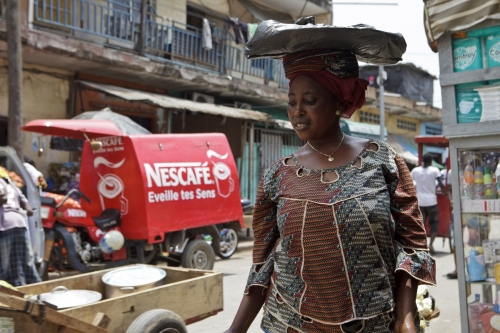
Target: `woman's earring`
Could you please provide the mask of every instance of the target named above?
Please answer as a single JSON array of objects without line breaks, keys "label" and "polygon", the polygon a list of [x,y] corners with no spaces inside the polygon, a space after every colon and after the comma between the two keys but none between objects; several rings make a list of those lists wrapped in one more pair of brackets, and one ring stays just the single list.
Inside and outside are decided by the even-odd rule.
[{"label": "woman's earring", "polygon": [[340,116],[341,112],[342,111],[338,110],[334,113],[338,116]]}]

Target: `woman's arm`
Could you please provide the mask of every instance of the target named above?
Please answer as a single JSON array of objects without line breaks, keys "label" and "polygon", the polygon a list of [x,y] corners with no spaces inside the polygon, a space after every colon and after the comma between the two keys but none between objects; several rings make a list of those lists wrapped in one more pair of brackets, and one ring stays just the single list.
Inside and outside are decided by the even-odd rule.
[{"label": "woman's arm", "polygon": [[405,271],[399,270],[396,275],[396,299],[395,301],[396,305],[395,314],[396,318],[395,327],[395,333],[418,333],[414,324],[414,314],[417,290],[418,286],[417,280]]},{"label": "woman's arm", "polygon": [[426,234],[418,204],[412,178],[405,163],[399,155],[395,156],[396,171],[387,170],[386,174],[391,195],[391,212],[396,222],[395,227],[395,237],[397,252],[395,275],[396,286],[395,305],[396,326],[395,333],[413,333],[417,332],[414,322],[415,301],[419,283],[435,285],[435,262],[429,253]]},{"label": "woman's arm", "polygon": [[249,289],[249,293],[244,296],[240,304],[239,308],[231,326],[225,333],[246,333],[250,326],[262,307],[266,299],[266,289],[258,286],[254,286]]}]

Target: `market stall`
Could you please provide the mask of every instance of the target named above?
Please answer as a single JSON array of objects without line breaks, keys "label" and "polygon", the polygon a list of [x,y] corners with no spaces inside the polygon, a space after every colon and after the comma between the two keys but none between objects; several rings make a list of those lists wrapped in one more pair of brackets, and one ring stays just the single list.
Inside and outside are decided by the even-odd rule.
[{"label": "market stall", "polygon": [[449,7],[440,6],[436,0],[425,3],[428,35],[436,37],[439,52],[443,106],[443,132],[450,142],[451,178],[454,207],[453,211],[456,246],[462,332],[475,333],[488,332],[493,333],[500,332],[500,203],[498,187],[500,180],[500,34],[499,4],[481,1],[449,1]]}]

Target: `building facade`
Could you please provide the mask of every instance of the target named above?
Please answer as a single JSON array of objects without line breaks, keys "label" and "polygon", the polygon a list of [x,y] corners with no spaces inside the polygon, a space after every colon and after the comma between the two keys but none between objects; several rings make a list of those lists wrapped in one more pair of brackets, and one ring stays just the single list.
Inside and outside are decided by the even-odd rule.
[{"label": "building facade", "polygon": [[[260,21],[268,18],[291,23],[300,16],[316,15],[317,23],[329,23],[331,19],[331,6],[327,0],[149,0],[20,0],[21,10],[23,62],[23,122],[43,118],[71,118],[83,112],[107,107],[132,119],[154,133],[222,132],[227,136],[239,167],[242,197],[254,198],[258,180],[267,167],[276,159],[293,151],[301,145],[286,119],[287,85],[280,59],[245,59],[243,46]],[[388,133],[418,133],[422,122],[440,120],[440,111],[428,105],[419,105],[411,99],[386,97],[387,125]],[[34,160],[42,171],[46,171],[50,162],[64,163],[74,157],[67,153],[48,149],[50,138],[25,133],[25,154]],[[6,84],[0,85],[0,143],[6,144],[7,95],[7,50],[4,0],[0,0],[0,81]],[[352,120],[370,125],[375,122],[362,120],[378,112],[376,87],[368,87],[367,104]],[[369,136],[373,129],[359,127],[350,134]],[[39,146],[47,147],[43,156],[37,156]],[[348,122],[345,130],[356,127]]]}]

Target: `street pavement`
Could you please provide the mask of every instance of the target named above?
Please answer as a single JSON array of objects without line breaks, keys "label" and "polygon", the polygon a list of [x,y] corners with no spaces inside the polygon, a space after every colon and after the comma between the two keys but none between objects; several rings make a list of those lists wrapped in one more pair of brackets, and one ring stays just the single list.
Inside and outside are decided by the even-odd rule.
[{"label": "street pavement", "polygon": [[[238,251],[228,260],[217,260],[214,269],[224,274],[223,282],[224,294],[224,311],[218,314],[188,326],[188,333],[222,333],[230,326],[240,302],[251,262],[252,238],[246,237],[241,237]],[[458,284],[457,280],[451,280],[446,278],[446,273],[450,272],[454,270],[454,260],[449,248],[448,241],[443,245],[442,238],[436,238],[434,246],[437,253],[433,256],[436,260],[437,266],[437,287],[429,287],[430,294],[436,299],[436,303],[441,312],[439,317],[432,320],[425,333],[461,333],[460,322],[458,288]],[[260,333],[263,331],[259,327],[262,316],[260,313],[248,331],[248,333]]]},{"label": "street pavement", "polygon": [[[222,333],[229,327],[237,311],[243,292],[252,259],[252,253],[253,239],[250,231],[249,237],[245,234],[240,233],[240,241],[237,252],[228,260],[217,259],[213,270],[223,272],[224,310],[216,315],[187,326],[189,333]],[[436,303],[441,312],[439,317],[432,320],[425,333],[461,333],[460,322],[458,287],[458,281],[447,279],[445,274],[454,270],[454,262],[447,240],[444,245],[441,238],[437,238],[434,245],[437,254],[433,256],[436,260],[437,266],[437,287],[429,287],[430,294],[436,299]],[[260,313],[249,329],[247,333],[263,333],[259,326],[263,315]],[[51,273],[51,279],[61,277],[56,273]],[[66,272],[64,276],[75,274],[78,272]]]}]

